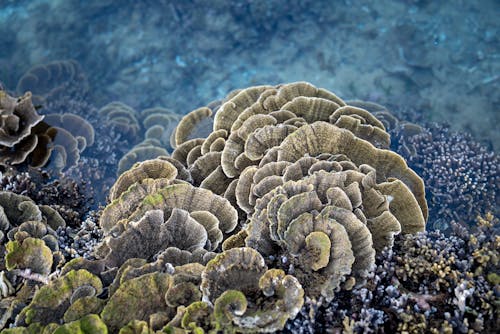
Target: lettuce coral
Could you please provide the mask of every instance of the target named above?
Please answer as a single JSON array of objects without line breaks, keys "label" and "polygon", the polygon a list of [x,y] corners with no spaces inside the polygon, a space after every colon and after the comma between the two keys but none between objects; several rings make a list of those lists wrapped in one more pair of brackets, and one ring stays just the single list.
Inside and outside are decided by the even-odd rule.
[{"label": "lettuce coral", "polygon": [[7,165],[20,164],[26,162],[33,167],[45,167],[58,171],[62,171],[76,165],[80,157],[80,153],[94,142],[94,130],[91,124],[84,119],[71,113],[61,114],[52,114],[44,116],[39,115],[35,109],[30,91],[26,93],[21,97],[16,99],[8,95],[4,91],[0,91],[0,113],[1,117],[0,130],[0,164]]},{"label": "lettuce coral", "polygon": [[[110,191],[110,202],[101,213],[99,223],[105,237],[94,253],[95,260],[73,261],[63,269],[65,274],[41,289],[19,318],[18,325],[62,320],[67,327],[79,318],[96,314],[110,332],[150,332],[160,330],[171,332],[271,332],[282,329],[287,321],[296,317],[306,300],[329,302],[339,293],[363,285],[375,265],[375,255],[393,246],[395,235],[425,231],[427,207],[423,182],[406,164],[402,157],[389,150],[390,138],[383,123],[367,110],[349,105],[333,93],[304,82],[274,86],[257,86],[231,92],[225,99],[196,110],[184,116],[170,138],[174,150],[171,157],[163,156],[137,163],[127,157],[120,168],[121,175]],[[101,110],[101,114],[135,136],[140,128],[135,110],[114,102]],[[158,136],[169,129],[171,118],[165,110],[151,109],[144,118],[144,127],[150,127],[146,149],[166,139]],[[59,305],[45,305],[40,298],[50,292]],[[166,121],[164,129],[156,127],[154,119]],[[43,310],[52,310],[51,316],[42,319]]]}]

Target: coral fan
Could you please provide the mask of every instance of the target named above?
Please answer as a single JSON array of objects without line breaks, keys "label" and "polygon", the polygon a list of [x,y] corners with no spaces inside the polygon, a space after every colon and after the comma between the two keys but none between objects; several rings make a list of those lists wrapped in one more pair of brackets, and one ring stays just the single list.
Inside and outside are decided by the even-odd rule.
[{"label": "coral fan", "polygon": [[[393,236],[399,232],[410,233],[424,230],[427,211],[422,181],[397,154],[383,149],[389,145],[388,136],[382,123],[364,109],[349,106],[334,94],[305,83],[295,83],[276,87],[260,86],[230,93],[226,100],[209,107],[198,109],[185,116],[176,129],[172,161],[177,161],[177,166],[164,159],[149,160],[135,165],[121,176],[111,190],[111,202],[103,212],[99,222],[106,236],[97,254],[108,267],[120,267],[137,256],[150,261],[157,257],[176,266],[192,262],[207,263],[224,239],[223,249],[227,252],[246,246],[264,256],[267,265],[298,281],[309,298],[324,297],[331,301],[336,289],[362,283],[374,263],[375,251],[392,245]],[[204,311],[230,326],[252,326],[247,320],[232,318],[220,320],[216,307],[197,305]],[[274,326],[253,325],[263,330],[282,327],[289,314]],[[181,172],[189,174],[194,187],[176,178]],[[212,124],[213,133],[199,132]],[[181,263],[172,254],[184,254]]]}]

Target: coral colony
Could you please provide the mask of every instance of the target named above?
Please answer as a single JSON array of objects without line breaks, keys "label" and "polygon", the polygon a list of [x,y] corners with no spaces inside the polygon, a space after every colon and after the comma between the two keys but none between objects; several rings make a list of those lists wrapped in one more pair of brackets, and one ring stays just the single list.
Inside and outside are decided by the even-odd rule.
[{"label": "coral colony", "polygon": [[[368,104],[346,102],[333,93],[304,82],[247,88],[230,92],[227,97],[182,116],[160,106],[139,112],[118,100],[96,109],[80,97],[86,88],[77,63],[68,60],[35,67],[18,82],[17,94],[0,90],[0,249],[0,327],[3,333],[237,333],[273,332],[294,333],[465,333],[494,332],[500,325],[499,235],[497,217],[498,157],[466,136],[448,135],[447,127],[422,128],[408,136],[409,124],[397,123],[386,110],[371,111]],[[446,220],[447,234],[435,229],[439,215]],[[460,147],[459,151],[439,145],[447,142]],[[450,160],[461,168],[448,173]],[[390,130],[398,142],[391,145]],[[72,113],[60,111],[70,104]],[[426,199],[424,184],[431,186]],[[453,205],[460,207],[452,216]]]}]

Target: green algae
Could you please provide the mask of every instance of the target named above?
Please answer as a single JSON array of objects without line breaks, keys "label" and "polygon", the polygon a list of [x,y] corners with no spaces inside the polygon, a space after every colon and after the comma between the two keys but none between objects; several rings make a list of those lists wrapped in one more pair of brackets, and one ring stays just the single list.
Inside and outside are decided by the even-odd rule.
[{"label": "green algae", "polygon": [[42,324],[47,324],[51,322],[58,322],[70,306],[70,299],[74,292],[80,287],[84,285],[92,286],[96,290],[96,294],[102,293],[102,284],[99,278],[87,271],[83,270],[72,271],[47,285],[40,288],[35,294],[30,304],[22,310],[18,317],[17,324],[22,325],[38,322]]},{"label": "green algae", "polygon": [[100,319],[98,315],[91,314],[84,317],[79,320],[68,323],[61,326],[54,331],[53,334],[108,334],[108,329],[105,323]]},{"label": "green algae", "polygon": [[102,318],[112,332],[117,331],[128,323],[133,320],[149,320],[150,316],[158,312],[168,310],[164,297],[168,289],[171,282],[170,274],[155,272],[125,281],[111,297],[101,313]]},{"label": "green algae", "polygon": [[28,237],[21,242],[15,241],[9,241],[6,246],[7,253],[5,257],[6,267],[8,270],[19,269],[28,269],[32,272],[37,274],[46,275],[50,273],[53,261],[52,253],[49,247],[47,247],[44,241],[40,239]]}]

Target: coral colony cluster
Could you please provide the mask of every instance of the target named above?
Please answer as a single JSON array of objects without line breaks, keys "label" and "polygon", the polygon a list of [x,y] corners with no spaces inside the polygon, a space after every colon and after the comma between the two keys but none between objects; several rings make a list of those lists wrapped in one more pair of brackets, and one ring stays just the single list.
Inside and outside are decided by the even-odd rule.
[{"label": "coral colony cluster", "polygon": [[[495,209],[497,178],[496,154],[481,151],[481,156],[472,156],[478,149],[471,144],[459,165],[487,164],[489,170],[456,170],[468,180],[453,179],[453,173],[439,173],[440,157],[431,144],[415,137],[409,141],[420,176],[391,148],[391,138],[387,130],[387,112],[371,112],[356,103],[349,104],[331,92],[303,82],[271,86],[256,86],[231,92],[226,98],[181,116],[165,108],[152,108],[139,112],[120,102],[112,102],[98,109],[75,97],[74,76],[80,76],[77,65],[69,61],[35,68],[20,80],[17,97],[0,90],[0,160],[4,166],[0,180],[0,329],[5,333],[252,333],[257,332],[324,333],[453,333],[494,332],[499,325],[500,288],[498,219],[486,210]],[[448,236],[439,231],[426,232],[428,216],[441,204],[427,201],[423,182],[431,182],[433,193],[447,186],[439,178],[447,183],[478,182],[478,188],[463,192],[481,214],[473,231],[450,220]],[[103,191],[109,200],[92,204],[87,201]],[[86,120],[79,108],[95,111]],[[118,177],[101,168],[113,165]],[[460,150],[445,153],[460,160]],[[438,143],[447,139],[431,131]],[[454,142],[469,141],[469,137],[455,137]],[[65,104],[75,106],[62,113]],[[100,209],[90,210],[98,204],[106,204]],[[494,193],[483,196],[485,188]],[[428,159],[437,159],[430,168]],[[124,143],[133,148],[126,153]],[[436,200],[446,200],[434,193]]]}]

